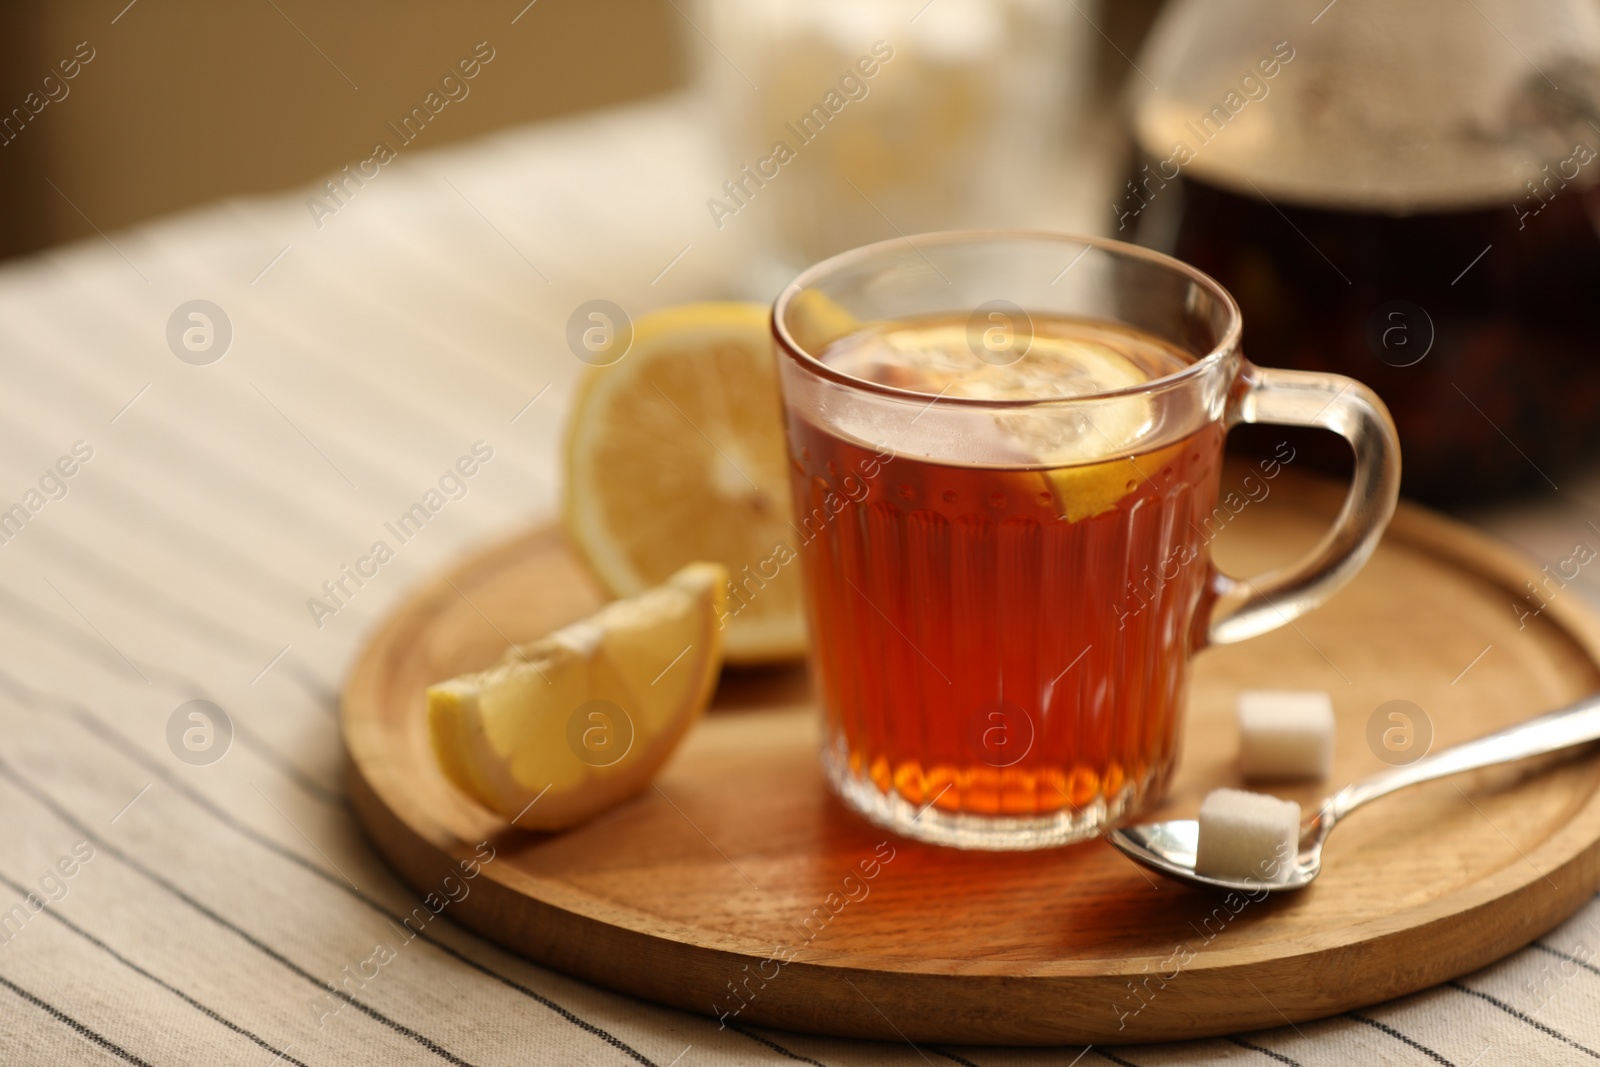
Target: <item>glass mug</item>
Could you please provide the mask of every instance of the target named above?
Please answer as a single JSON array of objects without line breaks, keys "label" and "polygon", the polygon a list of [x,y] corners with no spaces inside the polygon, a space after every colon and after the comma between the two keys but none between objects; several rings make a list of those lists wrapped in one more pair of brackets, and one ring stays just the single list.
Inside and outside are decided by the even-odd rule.
[{"label": "glass mug", "polygon": [[[807,269],[776,299],[773,314],[815,678],[825,717],[823,769],[836,794],[867,819],[906,836],[964,848],[1028,850],[1090,838],[1161,798],[1176,764],[1189,658],[1196,650],[1265,633],[1317,606],[1353,576],[1371,554],[1396,505],[1400,463],[1394,427],[1379,398],[1363,384],[1340,375],[1255,368],[1241,355],[1239,307],[1215,280],[1175,259],[1121,242],[1036,232],[949,232],[904,238],[852,250]],[[1247,579],[1221,574],[1210,561],[1225,432],[1240,421],[1323,427],[1345,436],[1355,452],[1353,486],[1331,530],[1298,564]]]}]

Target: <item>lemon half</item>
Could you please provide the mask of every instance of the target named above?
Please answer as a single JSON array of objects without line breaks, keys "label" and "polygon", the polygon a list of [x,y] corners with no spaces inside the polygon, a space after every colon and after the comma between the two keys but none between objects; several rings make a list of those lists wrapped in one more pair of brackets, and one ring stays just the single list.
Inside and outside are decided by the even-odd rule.
[{"label": "lemon half", "polygon": [[726,566],[732,582],[725,642],[727,660],[741,665],[803,657],[806,639],[777,371],[765,306],[740,303],[705,303],[658,311],[637,320],[630,349],[618,363],[589,370],[579,388],[566,440],[565,513],[569,536],[598,579],[615,596],[631,596],[660,582],[689,560],[711,560]]}]

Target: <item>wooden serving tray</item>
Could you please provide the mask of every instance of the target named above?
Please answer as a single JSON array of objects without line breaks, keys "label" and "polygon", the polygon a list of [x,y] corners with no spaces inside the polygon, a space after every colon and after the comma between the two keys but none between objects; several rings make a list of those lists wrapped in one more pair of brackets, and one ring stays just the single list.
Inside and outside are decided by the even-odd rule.
[{"label": "wooden serving tray", "polygon": [[[727,674],[710,712],[646,793],[580,828],[555,836],[514,831],[449,787],[430,757],[423,712],[426,684],[497,660],[509,640],[529,640],[594,609],[602,599],[553,527],[539,528],[477,556],[410,598],[365,648],[345,688],[343,714],[351,802],[374,843],[411,886],[428,893],[485,839],[497,852],[449,915],[488,938],[599,985],[730,1021],[853,1037],[980,1044],[1124,1043],[1218,1035],[1313,1019],[1419,990],[1480,967],[1524,945],[1572,914],[1600,886],[1600,762],[1585,755],[1537,773],[1487,772],[1417,787],[1352,816],[1331,838],[1321,879],[1303,893],[1250,902],[1183,887],[1146,874],[1101,840],[1039,853],[964,853],[893,838],[847,811],[826,790],[818,764],[818,719],[802,669]],[[1388,700],[1410,700],[1426,712],[1439,748],[1564,704],[1600,686],[1600,622],[1566,589],[1518,628],[1533,567],[1480,535],[1420,509],[1403,505],[1375,558],[1342,594],[1290,628],[1197,657],[1181,772],[1156,818],[1192,816],[1209,788],[1236,783],[1233,699],[1241,688],[1320,688],[1331,692],[1339,717],[1335,785],[1385,766],[1368,744],[1369,717]],[[1218,561],[1238,574],[1289,561],[1325,529],[1343,490],[1285,472],[1216,541]],[[1310,805],[1323,788],[1277,790]]]}]

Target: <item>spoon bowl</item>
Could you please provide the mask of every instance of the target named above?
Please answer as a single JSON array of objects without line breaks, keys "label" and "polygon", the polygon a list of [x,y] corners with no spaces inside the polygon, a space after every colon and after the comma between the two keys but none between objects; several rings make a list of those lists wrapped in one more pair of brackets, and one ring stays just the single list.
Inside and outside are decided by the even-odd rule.
[{"label": "spoon bowl", "polygon": [[1210,888],[1228,890],[1282,892],[1304,889],[1320,874],[1324,844],[1335,825],[1360,806],[1405,787],[1459,773],[1577,747],[1600,739],[1600,696],[1587,696],[1570,706],[1355,782],[1322,801],[1317,813],[1302,823],[1295,862],[1278,880],[1226,877],[1195,871],[1200,831],[1196,820],[1174,820],[1133,825],[1112,831],[1107,837],[1111,844],[1137,863],[1175,879]]},{"label": "spoon bowl", "polygon": [[1321,871],[1321,841],[1309,840],[1307,828],[1302,828],[1300,851],[1284,879],[1271,882],[1256,878],[1231,878],[1196,874],[1195,865],[1200,826],[1196,820],[1172,820],[1138,825],[1113,830],[1109,836],[1110,843],[1136,862],[1177,879],[1221,890],[1284,892],[1305,888]]}]

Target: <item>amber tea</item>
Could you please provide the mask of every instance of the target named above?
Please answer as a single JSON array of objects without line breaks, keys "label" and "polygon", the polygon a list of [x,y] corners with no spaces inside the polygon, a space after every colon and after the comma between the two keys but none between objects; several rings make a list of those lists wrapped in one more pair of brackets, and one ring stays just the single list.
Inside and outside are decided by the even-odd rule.
[{"label": "amber tea", "polygon": [[[1094,419],[1051,412],[986,415],[992,463],[956,466],[897,453],[792,413],[789,428],[817,670],[826,712],[829,771],[845,790],[871,790],[918,809],[1024,817],[1081,811],[1113,817],[1138,797],[1161,790],[1176,751],[1191,621],[1206,584],[1204,524],[1215,506],[1222,429],[1214,423],[1156,450],[1127,454],[1117,447],[1141,430],[1149,408],[1136,397]],[[854,378],[938,396],[1019,400],[1107,393],[1182,370],[1191,360],[1171,346],[1132,328],[1063,318],[1033,318],[1031,346],[1017,361],[1003,364],[972,348],[965,315],[883,323],[834,341],[818,358]]]}]

